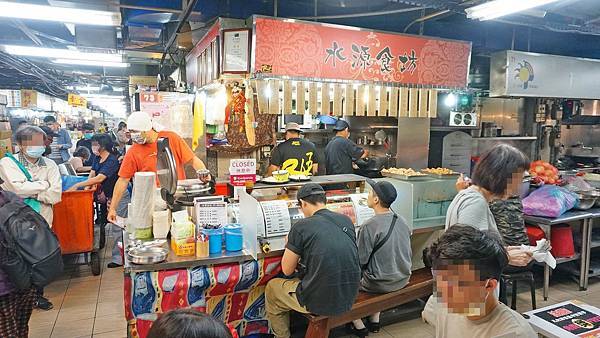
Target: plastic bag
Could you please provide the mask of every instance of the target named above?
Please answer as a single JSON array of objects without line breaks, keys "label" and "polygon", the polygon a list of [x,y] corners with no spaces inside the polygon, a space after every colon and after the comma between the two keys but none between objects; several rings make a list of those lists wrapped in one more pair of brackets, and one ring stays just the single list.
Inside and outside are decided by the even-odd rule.
[{"label": "plastic bag", "polygon": [[528,196],[522,200],[523,204],[523,211],[526,215],[547,217],[554,218],[558,217],[575,206],[578,201],[577,195],[561,187],[550,185],[545,185],[534,191]]},{"label": "plastic bag", "polygon": [[62,191],[66,191],[74,185],[80,182],[86,181],[87,177],[68,175],[64,176],[62,176]]}]

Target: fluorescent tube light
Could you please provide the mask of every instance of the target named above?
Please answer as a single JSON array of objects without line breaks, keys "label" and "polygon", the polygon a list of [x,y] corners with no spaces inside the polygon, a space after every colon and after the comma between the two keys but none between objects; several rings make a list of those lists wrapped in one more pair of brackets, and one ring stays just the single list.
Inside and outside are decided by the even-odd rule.
[{"label": "fluorescent tube light", "polygon": [[94,10],[53,6],[29,4],[25,4],[21,2],[12,2],[0,1],[0,17],[23,19],[39,20],[78,24],[108,26],[119,26],[121,23],[121,16],[119,12],[115,12]]},{"label": "fluorescent tube light", "polygon": [[493,0],[495,1],[490,1],[477,6],[472,7],[465,10],[468,18],[482,20],[489,20],[508,15],[545,5],[559,1],[557,0]]},{"label": "fluorescent tube light", "polygon": [[9,54],[34,57],[65,59],[108,62],[119,63],[123,61],[123,54],[93,53],[87,53],[76,50],[49,48],[35,47],[12,45],[4,45],[3,48]]},{"label": "fluorescent tube light", "polygon": [[112,67],[125,68],[130,65],[127,63],[117,62],[99,61],[87,60],[65,59],[56,59],[52,61],[55,63],[73,65],[95,66],[104,67]]}]

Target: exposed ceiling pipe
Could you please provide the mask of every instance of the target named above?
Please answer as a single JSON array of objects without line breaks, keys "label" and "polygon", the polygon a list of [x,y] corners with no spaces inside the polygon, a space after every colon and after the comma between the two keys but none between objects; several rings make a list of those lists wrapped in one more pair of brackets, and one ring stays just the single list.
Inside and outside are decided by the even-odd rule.
[{"label": "exposed ceiling pipe", "polygon": [[198,0],[189,0],[186,7],[183,11],[179,16],[178,23],[174,31],[170,35],[169,39],[167,40],[160,63],[160,67],[162,68],[166,55],[175,41],[178,33],[191,14],[192,11],[196,4],[197,4]]},{"label": "exposed ceiling pipe", "polygon": [[379,16],[417,11],[427,8],[425,7],[413,7],[411,8],[406,8],[394,10],[381,11],[377,12],[368,12],[348,14],[336,15],[315,16],[293,17],[291,18],[298,19],[308,20],[331,19],[354,18],[359,17]]},{"label": "exposed ceiling pipe", "polygon": [[406,33],[411,26],[417,23],[426,21],[437,17],[446,14],[450,12],[450,10],[444,10],[437,12],[424,16],[421,17],[415,20],[410,23],[404,28],[403,32]]}]

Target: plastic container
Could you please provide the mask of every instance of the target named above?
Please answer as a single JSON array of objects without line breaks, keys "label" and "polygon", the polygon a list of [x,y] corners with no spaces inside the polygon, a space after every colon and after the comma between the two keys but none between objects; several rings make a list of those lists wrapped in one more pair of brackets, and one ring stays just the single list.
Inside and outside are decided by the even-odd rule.
[{"label": "plastic container", "polygon": [[231,252],[241,251],[243,248],[243,241],[242,224],[229,224],[224,227],[225,237],[225,243],[226,251]]},{"label": "plastic container", "polygon": [[553,256],[557,258],[566,257],[571,257],[575,255],[575,252],[571,225],[566,224],[562,224],[560,225],[552,226],[551,231],[551,243],[552,247],[551,252]]},{"label": "plastic container", "polygon": [[66,254],[90,252],[94,249],[94,218],[93,199],[94,190],[81,190],[83,191],[63,192],[61,202],[54,205],[53,212],[54,217],[52,230],[56,235],[60,244],[62,254]]},{"label": "plastic container", "polygon": [[204,228],[201,232],[207,235],[209,240],[209,254],[215,254],[220,253],[222,252],[223,232],[223,228],[213,229],[208,229]]}]

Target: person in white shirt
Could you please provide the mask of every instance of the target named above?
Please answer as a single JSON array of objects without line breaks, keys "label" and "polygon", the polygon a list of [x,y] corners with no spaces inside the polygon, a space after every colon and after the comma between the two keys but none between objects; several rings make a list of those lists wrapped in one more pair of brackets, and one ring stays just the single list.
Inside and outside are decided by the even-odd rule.
[{"label": "person in white shirt", "polygon": [[42,156],[46,149],[44,142],[46,135],[38,126],[24,126],[17,131],[15,138],[20,150],[17,154],[4,156],[0,161],[0,176],[2,189],[12,192],[29,201],[34,200],[39,202],[27,203],[31,205],[38,205],[37,210],[44,218],[50,226],[52,226],[53,216],[53,205],[61,201],[62,189],[62,182],[57,163]]},{"label": "person in white shirt", "polygon": [[[15,137],[19,150],[18,154],[7,153],[4,158],[0,159],[0,186],[3,190],[12,192],[24,199],[24,202],[41,215],[51,228],[53,220],[53,205],[61,201],[62,191],[62,181],[57,164],[52,160],[42,157],[46,150],[46,134],[41,128],[34,126],[25,126],[17,130]],[[44,310],[49,310],[53,308],[53,304],[43,296],[43,290],[39,289],[35,307]]]},{"label": "person in white shirt", "polygon": [[496,232],[482,231],[473,226],[457,224],[452,226],[434,243],[424,253],[423,259],[427,267],[431,265],[434,282],[434,291],[422,313],[423,320],[434,327],[438,338],[451,337],[505,338],[537,338],[537,335],[527,321],[520,314],[499,302],[493,293],[499,282],[501,272],[508,264],[508,254]]}]

